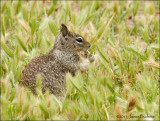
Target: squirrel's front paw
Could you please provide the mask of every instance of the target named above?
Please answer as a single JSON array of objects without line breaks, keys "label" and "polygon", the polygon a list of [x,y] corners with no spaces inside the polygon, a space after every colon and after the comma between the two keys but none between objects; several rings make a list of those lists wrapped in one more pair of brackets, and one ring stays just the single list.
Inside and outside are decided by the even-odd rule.
[{"label": "squirrel's front paw", "polygon": [[91,53],[87,50],[85,51],[84,52],[84,57],[87,58],[90,54]]},{"label": "squirrel's front paw", "polygon": [[89,58],[90,62],[96,61],[95,60],[95,55],[91,54],[90,54],[88,58]]},{"label": "squirrel's front paw", "polygon": [[89,54],[91,53],[87,50],[83,52],[84,57],[89,59],[90,63],[91,62],[95,61],[95,57],[96,59],[95,55],[91,54]]}]

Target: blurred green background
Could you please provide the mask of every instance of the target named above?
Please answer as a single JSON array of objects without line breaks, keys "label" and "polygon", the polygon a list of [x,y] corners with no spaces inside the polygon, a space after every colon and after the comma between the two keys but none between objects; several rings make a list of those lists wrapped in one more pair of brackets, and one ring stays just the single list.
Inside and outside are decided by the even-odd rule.
[{"label": "blurred green background", "polygon": [[[1,120],[43,120],[47,119],[51,120],[55,119],[72,120],[147,120],[150,118],[145,118],[142,116],[155,116],[150,119],[158,120],[159,116],[159,55],[159,23],[160,21],[159,16],[160,12],[159,7],[159,1],[152,2],[152,1],[143,2],[135,1],[53,1],[1,1],[1,64],[0,66],[1,86],[0,90],[1,94]],[[27,89],[22,88],[19,83],[21,79],[21,73],[27,63],[34,57],[49,52],[53,46],[55,41],[55,37],[59,32],[61,22],[67,25],[70,31],[80,34],[86,38],[92,45],[89,51],[97,57],[95,62],[91,64],[86,73],[78,73],[75,78],[68,76],[66,81],[67,93],[66,98],[63,103],[47,92],[44,95],[39,88],[38,96],[35,96]]]}]

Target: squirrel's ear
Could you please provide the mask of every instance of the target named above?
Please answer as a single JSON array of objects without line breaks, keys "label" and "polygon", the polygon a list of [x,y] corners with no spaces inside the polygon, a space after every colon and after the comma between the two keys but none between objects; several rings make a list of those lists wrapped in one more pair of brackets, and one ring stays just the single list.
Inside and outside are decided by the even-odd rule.
[{"label": "squirrel's ear", "polygon": [[67,33],[69,32],[67,26],[63,24],[61,24],[61,31],[64,37],[69,34]]}]

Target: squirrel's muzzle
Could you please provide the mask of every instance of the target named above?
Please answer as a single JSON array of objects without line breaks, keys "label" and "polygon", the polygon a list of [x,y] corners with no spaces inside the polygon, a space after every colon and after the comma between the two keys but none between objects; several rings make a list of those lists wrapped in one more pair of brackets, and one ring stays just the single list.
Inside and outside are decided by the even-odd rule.
[{"label": "squirrel's muzzle", "polygon": [[92,45],[88,42],[87,41],[86,45],[89,49],[91,46]]}]

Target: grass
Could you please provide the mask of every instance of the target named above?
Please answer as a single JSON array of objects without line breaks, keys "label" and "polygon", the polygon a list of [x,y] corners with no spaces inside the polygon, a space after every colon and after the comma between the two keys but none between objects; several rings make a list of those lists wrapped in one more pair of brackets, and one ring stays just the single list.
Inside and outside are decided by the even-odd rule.
[{"label": "grass", "polygon": [[[45,1],[1,1],[1,63],[0,67],[1,71],[1,86],[0,90],[1,94],[1,120],[45,120],[47,119],[80,120],[149,120],[143,116],[155,116],[150,119],[159,120],[159,62],[159,21],[159,1],[152,2],[112,1],[113,2],[105,1],[52,1],[47,2]],[[50,95],[48,91],[43,95],[39,87],[37,87],[38,96],[35,96],[27,89],[22,88],[19,83],[21,79],[21,73],[27,63],[34,57],[47,52],[53,47],[55,41],[55,37],[59,32],[60,23],[66,24],[70,30],[82,35],[90,42],[92,46],[89,50],[92,54],[96,54],[97,58],[95,62],[91,64],[86,74],[77,73],[76,77],[67,76],[66,84],[67,90],[67,96],[64,102],[59,101],[54,95]],[[139,117],[135,116],[144,115]]]}]

